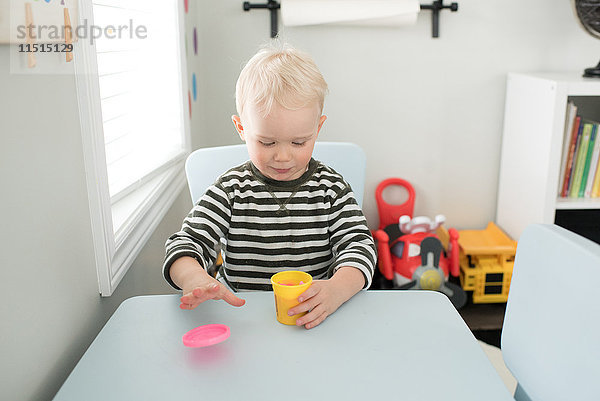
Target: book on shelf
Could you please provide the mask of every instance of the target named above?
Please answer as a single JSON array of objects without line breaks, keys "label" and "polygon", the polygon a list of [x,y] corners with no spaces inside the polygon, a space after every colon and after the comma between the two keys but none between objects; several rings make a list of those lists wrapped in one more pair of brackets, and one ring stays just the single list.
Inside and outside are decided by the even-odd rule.
[{"label": "book on shelf", "polygon": [[597,167],[593,185],[592,190],[591,196],[592,198],[596,198],[600,197],[600,162],[599,162]]},{"label": "book on shelf", "polygon": [[582,126],[580,123],[582,118],[578,116],[574,119],[573,125],[571,129],[571,134],[569,140],[569,144],[565,143],[564,147],[566,148],[568,145],[568,153],[566,159],[565,165],[563,169],[564,171],[561,190],[559,194],[562,197],[568,197],[570,183],[572,180],[572,172],[578,144],[578,140],[581,136],[581,132]]},{"label": "book on shelf", "polygon": [[582,199],[585,195],[585,190],[587,186],[588,177],[591,164],[592,161],[596,138],[597,137],[596,133],[598,125],[591,123],[592,126],[587,150],[585,158],[584,166],[583,170],[582,179],[578,192],[578,197]]},{"label": "book on shelf", "polygon": [[592,130],[593,124],[586,122],[582,122],[583,128],[582,130],[581,141],[577,151],[576,160],[573,168],[574,174],[569,191],[569,197],[573,198],[577,198],[579,194],[579,190],[582,181],[590,138]]},{"label": "book on shelf", "polygon": [[594,127],[596,134],[595,142],[592,153],[590,166],[589,167],[589,174],[587,178],[587,182],[584,193],[584,198],[591,198],[595,177],[597,174],[598,164],[600,157],[600,126],[595,123]]},{"label": "book on shelf", "polygon": [[565,124],[563,139],[563,151],[561,161],[561,165],[559,181],[559,187],[558,192],[559,196],[562,196],[567,168],[567,163],[570,153],[571,147],[570,145],[572,141],[573,135],[573,131],[575,120],[577,116],[577,106],[570,100],[567,105],[567,109],[566,113]]}]

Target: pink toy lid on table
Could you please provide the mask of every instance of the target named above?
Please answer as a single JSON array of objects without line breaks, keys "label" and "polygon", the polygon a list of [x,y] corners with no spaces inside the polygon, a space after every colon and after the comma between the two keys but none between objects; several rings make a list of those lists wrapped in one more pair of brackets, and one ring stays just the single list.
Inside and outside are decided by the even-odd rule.
[{"label": "pink toy lid on table", "polygon": [[227,339],[230,335],[230,329],[228,326],[221,324],[209,324],[207,325],[199,326],[187,332],[183,337],[183,344],[188,347],[203,347],[213,345],[221,342]]}]

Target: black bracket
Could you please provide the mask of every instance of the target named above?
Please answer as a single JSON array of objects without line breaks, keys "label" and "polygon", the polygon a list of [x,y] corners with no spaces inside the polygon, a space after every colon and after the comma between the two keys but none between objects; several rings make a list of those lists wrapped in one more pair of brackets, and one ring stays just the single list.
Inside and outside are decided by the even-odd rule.
[{"label": "black bracket", "polygon": [[243,4],[244,11],[249,11],[254,8],[259,9],[269,9],[271,16],[271,38],[275,38],[278,33],[278,23],[277,10],[280,9],[280,5],[277,1],[273,0],[268,0],[267,4],[252,4],[246,0]]},{"label": "black bracket", "polygon": [[444,5],[442,0],[435,0],[432,4],[426,5],[420,5],[420,9],[432,10],[432,37],[436,38],[439,37],[439,14],[442,9],[449,9],[453,12],[456,12],[458,9],[458,3],[453,2],[449,5]]}]

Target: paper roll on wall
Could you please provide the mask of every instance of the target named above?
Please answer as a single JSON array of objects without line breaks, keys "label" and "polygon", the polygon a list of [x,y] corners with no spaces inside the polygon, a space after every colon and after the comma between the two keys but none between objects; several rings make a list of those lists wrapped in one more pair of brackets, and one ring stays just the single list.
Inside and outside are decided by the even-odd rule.
[{"label": "paper roll on wall", "polygon": [[329,24],[382,26],[402,26],[415,24],[420,8],[420,2],[416,0],[281,0],[281,15],[283,24],[287,26],[295,26]]}]

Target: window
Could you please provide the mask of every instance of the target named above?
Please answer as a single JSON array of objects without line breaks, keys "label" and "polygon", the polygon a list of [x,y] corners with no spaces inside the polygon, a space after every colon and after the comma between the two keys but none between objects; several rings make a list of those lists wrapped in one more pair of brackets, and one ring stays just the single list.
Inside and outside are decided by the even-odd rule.
[{"label": "window", "polygon": [[183,164],[190,149],[188,120],[186,112],[187,87],[183,45],[183,16],[179,0],[94,0],[80,3],[80,24],[87,25],[88,38],[78,37],[74,55],[92,226],[100,291],[103,296],[110,296],[133,261],[184,185]]}]

